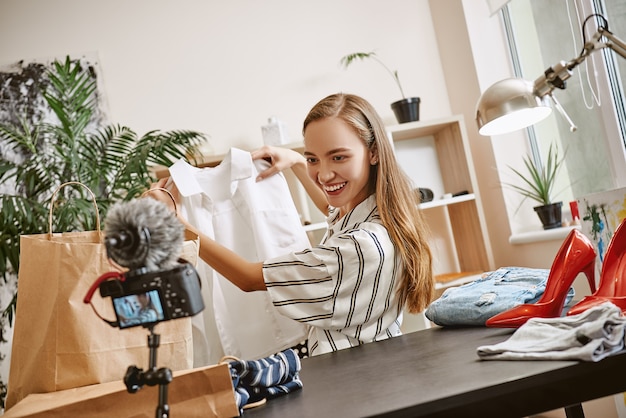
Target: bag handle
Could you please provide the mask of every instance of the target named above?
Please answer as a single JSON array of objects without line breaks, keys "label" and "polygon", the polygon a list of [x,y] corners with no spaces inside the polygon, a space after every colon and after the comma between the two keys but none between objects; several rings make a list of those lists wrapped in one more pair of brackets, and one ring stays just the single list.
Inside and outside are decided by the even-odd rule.
[{"label": "bag handle", "polygon": [[92,202],[94,206],[96,215],[96,229],[101,239],[102,237],[101,227],[100,220],[100,216],[95,196],[91,189],[82,183],[74,181],[69,181],[71,182],[66,182],[58,186],[51,196],[50,203],[49,215],[48,226],[48,239],[52,239],[53,229],[52,231],[53,212],[54,202],[59,191],[64,187],[70,185],[79,185],[86,189],[89,193],[91,197]]},{"label": "bag handle", "polygon": [[141,194],[142,198],[146,196],[150,193],[154,191],[162,191],[168,194],[168,195],[172,201],[174,206],[174,212],[177,216],[178,214],[178,210],[177,203],[171,192],[171,191],[166,188],[163,188],[160,187],[156,188],[152,188],[145,191]]}]

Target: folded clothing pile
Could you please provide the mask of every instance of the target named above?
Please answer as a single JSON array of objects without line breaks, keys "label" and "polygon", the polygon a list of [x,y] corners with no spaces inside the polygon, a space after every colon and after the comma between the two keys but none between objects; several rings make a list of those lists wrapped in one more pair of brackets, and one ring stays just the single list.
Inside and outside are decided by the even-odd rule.
[{"label": "folded clothing pile", "polygon": [[235,391],[235,398],[241,412],[248,407],[256,406],[270,399],[302,388],[302,383],[299,377],[299,373],[301,369],[301,362],[295,350],[289,349],[262,359],[246,361],[226,356],[222,361],[229,359],[228,363]]},{"label": "folded clothing pile", "polygon": [[484,360],[573,360],[597,362],[624,349],[625,343],[626,318],[622,314],[621,309],[610,302],[605,302],[579,314],[570,316],[553,318],[531,318],[511,335],[508,340],[498,344],[481,346],[477,348],[477,355]]}]

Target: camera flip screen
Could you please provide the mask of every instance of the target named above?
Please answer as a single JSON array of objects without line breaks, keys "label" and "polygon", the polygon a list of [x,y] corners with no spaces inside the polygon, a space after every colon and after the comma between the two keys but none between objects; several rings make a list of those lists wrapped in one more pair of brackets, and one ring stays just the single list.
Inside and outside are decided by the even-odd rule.
[{"label": "camera flip screen", "polygon": [[120,278],[107,278],[98,284],[101,297],[111,297],[117,321],[107,321],[113,326],[121,328],[127,328],[141,325],[148,328],[159,322],[192,316],[205,309],[200,288],[200,280],[194,267],[188,263],[181,263],[169,270],[146,272],[139,275],[127,275]]},{"label": "camera flip screen", "polygon": [[119,328],[126,328],[155,323],[163,321],[165,317],[161,303],[161,298],[157,289],[153,289],[145,292],[117,297],[112,298],[114,309],[118,320]]}]

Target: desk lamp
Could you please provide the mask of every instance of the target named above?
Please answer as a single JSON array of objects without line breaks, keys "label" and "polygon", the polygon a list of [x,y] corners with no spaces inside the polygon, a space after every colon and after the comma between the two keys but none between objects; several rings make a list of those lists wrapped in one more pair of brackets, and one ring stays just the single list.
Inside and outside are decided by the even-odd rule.
[{"label": "desk lamp", "polygon": [[[548,98],[552,100],[555,107],[569,123],[571,131],[575,131],[576,127],[552,93],[555,88],[565,89],[565,80],[571,77],[573,69],[584,61],[592,52],[605,48],[610,48],[626,60],[626,44],[609,31],[607,21],[602,15],[594,14],[587,17],[583,24],[583,49],[579,56],[567,62],[562,61],[546,70],[534,83],[518,78],[511,78],[499,81],[491,86],[481,95],[476,108],[476,121],[481,135],[488,136],[507,133],[530,126],[549,116],[552,110],[549,103]],[[587,21],[594,17],[598,17],[602,23],[589,41],[585,41],[584,29]]]}]

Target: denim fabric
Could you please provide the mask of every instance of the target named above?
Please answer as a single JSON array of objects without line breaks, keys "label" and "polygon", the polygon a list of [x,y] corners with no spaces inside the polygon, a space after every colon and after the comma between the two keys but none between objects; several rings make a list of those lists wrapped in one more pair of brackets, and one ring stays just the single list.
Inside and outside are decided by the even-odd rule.
[{"label": "denim fabric", "polygon": [[[425,312],[426,317],[437,325],[446,326],[484,326],[486,321],[491,317],[521,304],[537,302],[544,293],[550,269],[536,269],[521,267],[503,267],[491,272],[485,273],[481,278],[461,286],[446,289],[442,295],[429,306]],[[570,288],[566,296],[565,305],[569,303],[574,295],[574,289]]]}]

